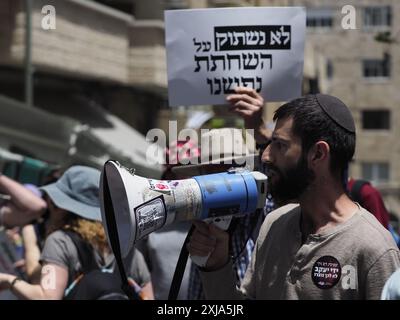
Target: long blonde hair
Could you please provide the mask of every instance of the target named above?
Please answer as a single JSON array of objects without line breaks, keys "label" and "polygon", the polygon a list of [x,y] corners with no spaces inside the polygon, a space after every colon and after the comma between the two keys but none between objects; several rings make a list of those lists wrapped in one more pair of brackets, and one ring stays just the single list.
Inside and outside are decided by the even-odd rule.
[{"label": "long blonde hair", "polygon": [[[100,222],[85,219],[67,210],[58,207],[46,193],[45,199],[48,203],[50,212],[50,217],[47,225],[45,229],[45,236],[46,238],[53,232],[57,230],[71,230],[79,234],[83,240],[89,243],[103,255],[110,252],[104,228]],[[59,216],[61,220],[51,221],[52,215]],[[59,210],[61,212],[56,212],[55,210]]]},{"label": "long blonde hair", "polygon": [[59,221],[55,224],[49,224],[46,229],[46,238],[52,233],[58,230],[71,230],[77,233],[81,236],[83,240],[89,243],[97,250],[103,255],[109,252],[109,248],[106,236],[105,231],[101,223],[97,221],[88,220],[80,217],[73,213],[65,211],[65,216]]}]

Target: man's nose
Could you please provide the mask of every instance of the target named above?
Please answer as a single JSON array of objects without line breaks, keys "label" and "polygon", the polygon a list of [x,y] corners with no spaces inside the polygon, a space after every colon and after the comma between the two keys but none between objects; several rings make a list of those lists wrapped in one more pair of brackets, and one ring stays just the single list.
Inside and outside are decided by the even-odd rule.
[{"label": "man's nose", "polygon": [[262,154],[261,160],[263,163],[272,162],[270,149],[271,147],[270,143],[264,150]]}]

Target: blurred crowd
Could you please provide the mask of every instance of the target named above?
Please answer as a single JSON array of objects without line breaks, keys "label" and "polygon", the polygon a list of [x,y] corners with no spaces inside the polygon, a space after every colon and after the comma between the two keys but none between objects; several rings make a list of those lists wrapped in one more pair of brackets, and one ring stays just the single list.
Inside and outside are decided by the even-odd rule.
[{"label": "blurred crowd", "polygon": [[[0,192],[1,196],[0,211],[0,298],[8,299],[129,299],[121,286],[121,277],[113,254],[109,246],[101,220],[99,196],[100,171],[86,166],[75,165],[65,169],[58,168],[46,174],[43,185],[23,184],[0,172]],[[243,149],[238,153],[233,149],[225,148],[217,155],[204,155],[197,145],[187,145],[187,141],[175,141],[171,150],[166,150],[168,158],[177,157],[179,161],[168,161],[164,173],[161,180],[177,180],[199,175],[223,172],[243,162],[243,157],[253,157],[256,171],[267,172],[262,154],[275,139],[262,120],[263,99],[253,90],[240,87],[235,94],[228,97],[231,111],[244,119],[245,127],[255,129],[257,146],[252,152]],[[179,254],[191,225],[190,220],[167,226],[150,234],[138,244],[127,258],[125,265],[129,283],[137,294],[137,299],[167,299]],[[245,278],[248,267],[252,263],[253,255],[264,220],[275,209],[284,207],[292,197],[276,196],[269,194],[264,209],[242,217],[234,218],[227,231],[229,252],[236,287],[240,287]],[[376,222],[390,234],[395,242],[400,243],[396,228],[390,219],[379,191],[366,181],[361,181],[348,177],[346,172],[343,183],[348,195],[362,207],[374,215]],[[202,270],[189,260],[187,264],[178,298],[195,300],[207,298],[202,281]],[[387,282],[381,298],[399,298],[399,277],[395,273]],[[241,129],[225,128],[211,130],[204,139],[222,139],[236,130],[242,136]],[[180,165],[181,160],[191,160],[201,157],[215,160],[194,165]],[[191,243],[190,253],[202,252],[202,248]],[[195,225],[200,231],[204,225]],[[227,157],[234,162],[225,163]]]}]

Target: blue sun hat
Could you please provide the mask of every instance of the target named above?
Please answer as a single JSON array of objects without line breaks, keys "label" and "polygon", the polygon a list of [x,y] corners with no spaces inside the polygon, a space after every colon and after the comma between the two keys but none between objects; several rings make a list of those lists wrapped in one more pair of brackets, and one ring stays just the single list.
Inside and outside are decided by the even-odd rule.
[{"label": "blue sun hat", "polygon": [[68,211],[89,220],[101,221],[101,217],[99,197],[99,193],[100,171],[91,167],[81,166],[71,166],[56,182],[42,187],[39,189],[47,194],[57,207]]}]

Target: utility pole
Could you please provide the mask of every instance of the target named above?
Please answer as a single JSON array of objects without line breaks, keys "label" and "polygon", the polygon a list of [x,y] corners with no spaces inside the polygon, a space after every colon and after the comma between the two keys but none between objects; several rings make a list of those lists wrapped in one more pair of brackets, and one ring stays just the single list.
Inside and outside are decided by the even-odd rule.
[{"label": "utility pole", "polygon": [[25,0],[25,102],[28,107],[33,107],[33,77],[32,54],[32,0]]}]

